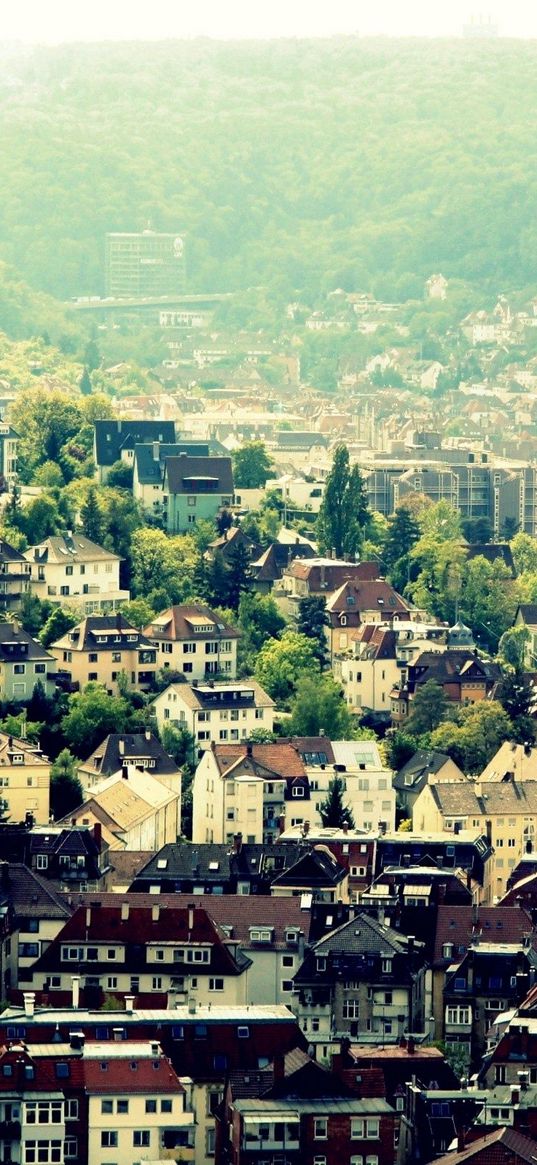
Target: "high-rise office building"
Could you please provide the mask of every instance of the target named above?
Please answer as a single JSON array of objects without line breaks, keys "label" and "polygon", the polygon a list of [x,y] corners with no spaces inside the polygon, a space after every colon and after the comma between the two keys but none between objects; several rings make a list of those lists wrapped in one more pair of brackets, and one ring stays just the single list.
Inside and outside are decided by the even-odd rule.
[{"label": "high-rise office building", "polygon": [[146,297],[159,297],[179,294],[184,290],[185,269],[184,239],[178,233],[161,233],[148,229],[138,233],[110,233],[106,234],[105,275],[106,296],[117,298]]}]

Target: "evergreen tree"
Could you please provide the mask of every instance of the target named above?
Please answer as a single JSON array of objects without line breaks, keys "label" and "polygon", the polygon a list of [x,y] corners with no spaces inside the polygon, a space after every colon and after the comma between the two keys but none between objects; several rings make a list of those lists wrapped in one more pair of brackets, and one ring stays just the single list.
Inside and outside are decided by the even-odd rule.
[{"label": "evergreen tree", "polygon": [[101,360],[100,352],[96,340],[93,338],[88,341],[86,346],[83,361],[85,369],[91,372],[99,367]]},{"label": "evergreen tree", "polygon": [[92,391],[92,384],[90,375],[87,367],[84,367],[82,375],[79,384],[80,391],[82,395],[86,396],[91,395]]},{"label": "evergreen tree", "polygon": [[322,823],[324,827],[340,828],[346,825],[351,829],[355,828],[354,818],[350,807],[344,804],[343,797],[344,787],[342,779],[336,776],[329,784],[327,795],[319,807]]},{"label": "evergreen tree", "polygon": [[382,556],[387,572],[391,573],[394,567],[401,559],[406,558],[421,536],[421,529],[415,517],[410,509],[404,505],[398,507],[395,512],[388,520],[388,533]]},{"label": "evergreen tree", "polygon": [[56,819],[60,818],[82,804],[84,797],[83,787],[77,775],[76,760],[67,747],[60,752],[50,771],[50,798],[52,815]]},{"label": "evergreen tree", "polygon": [[298,609],[297,628],[298,632],[313,640],[315,644],[315,653],[322,669],[325,665],[327,660],[327,645],[325,630],[329,623],[329,619],[326,609],[326,600],[324,596],[310,595],[300,599]]},{"label": "evergreen tree", "polygon": [[228,569],[226,566],[221,552],[217,551],[214,555],[212,561],[207,565],[206,580],[206,600],[210,605],[224,606],[222,607],[230,606],[229,600],[228,579]]},{"label": "evergreen tree", "polygon": [[366,490],[359,467],[355,465],[350,467],[348,447],[340,444],[335,451],[332,467],[328,475],[324,494],[317,522],[317,533],[321,551],[329,553],[333,550],[338,558],[345,557],[356,557],[359,553],[364,537],[364,530],[367,523],[369,512]]},{"label": "evergreen tree", "polygon": [[237,612],[239,606],[241,594],[248,589],[251,580],[250,563],[250,556],[244,544],[238,543],[231,551],[228,558],[227,577],[227,600],[225,605]]},{"label": "evergreen tree", "polygon": [[410,706],[410,715],[405,726],[405,730],[412,735],[418,736],[431,731],[438,727],[445,718],[449,707],[449,702],[442,687],[435,680],[431,679],[424,684],[418,687]]},{"label": "evergreen tree", "polygon": [[83,533],[89,540],[101,546],[104,535],[104,522],[102,513],[97,499],[97,495],[95,487],[91,486],[87,493],[86,499],[80,510],[80,515]]}]

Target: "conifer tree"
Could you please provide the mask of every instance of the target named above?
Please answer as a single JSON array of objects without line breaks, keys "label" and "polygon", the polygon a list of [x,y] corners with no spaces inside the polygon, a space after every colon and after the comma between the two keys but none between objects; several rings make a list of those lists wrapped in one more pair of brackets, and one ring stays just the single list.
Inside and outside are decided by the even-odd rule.
[{"label": "conifer tree", "polygon": [[84,535],[91,541],[101,546],[104,533],[104,523],[95,488],[92,485],[88,491],[85,503],[81,506],[80,516]]},{"label": "conifer tree", "polygon": [[350,807],[345,805],[343,799],[343,795],[344,787],[341,778],[336,777],[330,782],[326,798],[319,807],[322,822],[325,827],[339,828],[346,824],[349,828],[354,829],[355,825],[354,818]]}]

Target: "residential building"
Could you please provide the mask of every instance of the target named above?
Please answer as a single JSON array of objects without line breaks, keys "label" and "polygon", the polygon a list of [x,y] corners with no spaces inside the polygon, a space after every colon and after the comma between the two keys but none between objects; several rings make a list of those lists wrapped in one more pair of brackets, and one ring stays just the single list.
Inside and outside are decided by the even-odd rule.
[{"label": "residential building", "polygon": [[19,434],[12,429],[10,425],[3,421],[0,424],[0,478],[5,488],[11,488],[17,479],[17,454]]},{"label": "residential building", "polygon": [[78,767],[77,774],[86,791],[90,791],[100,784],[104,778],[121,775],[124,766],[145,772],[162,783],[167,788],[181,798],[181,771],[173,760],[166,752],[159,739],[147,728],[143,733],[109,734],[94,751],[89,758]]},{"label": "residential building", "polygon": [[29,969],[70,916],[70,910],[67,904],[49,883],[22,863],[0,861],[0,909],[9,922],[8,950],[4,951],[0,989],[0,998],[4,1001],[12,989],[24,985]]},{"label": "residential building", "polygon": [[348,871],[349,898],[351,902],[359,902],[364,891],[371,885],[376,867],[376,851],[379,834],[376,830],[366,832],[362,829],[351,829],[345,824],[340,828],[315,825],[311,826],[307,821],[300,825],[287,828],[278,836],[277,855],[284,849],[286,854],[289,848],[300,844],[302,848],[313,846],[327,847],[340,865]]},{"label": "residential building", "polygon": [[123,674],[134,689],[144,691],[150,689],[158,664],[156,646],[138,629],[130,624],[124,616],[119,613],[113,616],[88,616],[50,646],[58,668],[69,676],[70,680],[81,689],[91,682],[102,684],[110,694],[118,694],[118,678]]},{"label": "residential building", "polygon": [[87,791],[83,804],[66,815],[59,823],[92,828],[99,825],[103,836],[111,851],[118,849],[156,851],[169,842],[175,842],[180,833],[181,817],[181,795],[177,788],[169,788],[165,782],[155,778],[146,771],[125,764],[120,772],[104,779]]},{"label": "residential building", "polygon": [[252,895],[263,899],[268,895],[274,878],[297,860],[303,849],[298,844],[275,847],[271,844],[245,843],[239,832],[227,843],[196,843],[195,848],[182,844],[170,843],[148,858],[133,880],[130,889],[137,893],[163,894],[172,893],[219,896],[238,895],[242,897]]},{"label": "residential building", "polygon": [[389,717],[391,710],[393,689],[399,687],[402,671],[424,651],[429,650],[443,652],[446,646],[447,628],[441,625],[409,621],[395,614],[391,623],[381,622],[365,622],[349,633],[338,630],[339,643],[333,662],[334,675],[342,683],[347,703],[353,713],[361,715],[367,710]]},{"label": "residential building", "polygon": [[414,806],[418,796],[425,785],[440,782],[452,781],[463,782],[467,780],[466,776],[449,756],[433,749],[419,749],[393,777],[393,787],[396,793],[397,807],[401,818],[406,819],[412,818]]},{"label": "residential building", "polygon": [[55,689],[54,679],[57,668],[55,657],[27,632],[21,626],[14,616],[11,622],[0,623],[0,700],[10,703],[27,703],[31,698],[37,683],[42,685],[46,694],[51,695]]},{"label": "residential building", "polygon": [[459,871],[418,864],[401,868],[388,867],[360,894],[359,903],[361,908],[381,923],[392,926],[395,930],[407,935],[412,935],[422,943],[424,953],[429,963],[433,956],[438,912],[442,905],[472,906],[472,893]]},{"label": "residential building", "polygon": [[376,846],[376,872],[380,873],[391,867],[437,866],[450,871],[462,871],[477,900],[485,899],[491,894],[491,878],[492,847],[486,831],[473,827],[465,830],[431,831],[416,830],[382,834],[378,838]]},{"label": "residential building", "polygon": [[279,584],[287,567],[295,558],[306,559],[316,558],[316,551],[310,543],[297,537],[296,542],[290,544],[286,542],[275,541],[264,551],[259,555],[256,561],[252,563],[250,567],[254,589],[260,594],[269,594],[275,585]]},{"label": "residential building", "polygon": [[464,1145],[464,1141],[456,1152],[451,1151],[440,1157],[435,1157],[435,1165],[534,1165],[536,1141],[515,1130],[505,1127],[499,1127],[491,1132],[487,1131],[484,1136],[475,1139]]},{"label": "residential building", "polygon": [[51,536],[38,545],[30,547],[24,555],[29,564],[31,592],[42,600],[78,609],[86,614],[104,614],[117,609],[130,598],[128,590],[121,589],[119,573],[121,560],[119,556],[101,547],[78,533],[67,532],[64,536]]},{"label": "residential building", "polygon": [[486,834],[493,851],[488,862],[488,883],[484,900],[492,903],[494,897],[501,897],[505,891],[508,877],[523,855],[534,851],[537,807],[537,781],[525,780],[521,782],[510,780],[504,783],[498,781],[457,783],[444,782],[425,786],[416,800],[413,815],[413,828],[417,831],[447,831],[455,835],[458,830],[477,829]]},{"label": "residential building", "polygon": [[308,807],[308,834],[322,826],[321,808],[334,779],[339,779],[342,785],[342,794],[345,805],[351,810],[355,825],[366,833],[378,828],[390,830],[395,829],[395,816],[396,800],[392,784],[392,774],[382,760],[377,742],[369,740],[349,741],[330,741],[326,736],[315,738],[292,737],[289,741],[297,750],[304,763],[309,782],[310,800]]},{"label": "residential building", "polygon": [[375,578],[356,581],[349,579],[345,580],[339,588],[327,598],[326,608],[328,619],[327,635],[329,643],[330,658],[333,662],[337,655],[347,650],[357,629],[364,624],[392,623],[395,619],[410,618],[410,607],[385,579]]},{"label": "residential building", "polygon": [[220,509],[229,508],[233,500],[233,484],[232,463],[230,457],[197,457],[184,453],[176,457],[166,458],[163,487],[164,526],[170,534],[186,533],[199,520],[214,520]]},{"label": "residential building", "polygon": [[339,863],[333,853],[324,846],[316,846],[303,852],[293,864],[288,866],[283,872],[276,874],[271,886],[271,895],[276,898],[289,897],[298,897],[306,905],[325,903],[333,904],[340,903],[347,904],[349,900],[349,870]]},{"label": "residential building", "polygon": [[226,623],[221,616],[201,603],[176,605],[157,615],[144,629],[144,636],[156,645],[159,666],[181,672],[189,682],[204,680],[207,676],[223,675],[235,680],[237,671],[237,648],[241,633]]},{"label": "residential building", "polygon": [[464,706],[475,703],[487,698],[500,676],[498,665],[481,659],[471,649],[451,648],[441,653],[434,651],[424,651],[405,669],[401,669],[400,679],[391,692],[392,708],[392,721],[396,726],[405,722],[412,710],[412,701],[417,689],[432,679],[443,688],[445,696],[451,703]]},{"label": "residential building", "polygon": [[9,614],[19,609],[23,596],[30,591],[30,567],[24,555],[4,540],[0,540],[0,611]]},{"label": "residential building", "polygon": [[529,743],[522,744],[512,741],[504,741],[479,776],[479,782],[508,781],[513,779],[517,782],[528,780],[535,780],[537,776],[537,749]]},{"label": "residential building", "polygon": [[[175,1071],[189,1090],[194,1117],[194,1159],[197,1165],[209,1165],[214,1159],[214,1110],[222,1099],[226,1082],[234,1071],[257,1073],[261,1064],[271,1064],[277,1055],[285,1056],[296,1049],[304,1049],[306,1045],[295,1018],[286,1006],[278,1005],[269,1006],[201,1004],[171,1008],[135,1009],[129,998],[124,1009],[101,1011],[69,1006],[57,1008],[35,1006],[30,993],[25,993],[25,1006],[10,1006],[0,1016],[0,1043],[9,1038],[25,1039],[30,1054],[36,1043],[61,1045],[70,1041],[70,1033],[76,1030],[89,1042],[96,1039],[108,1047],[133,1048],[139,1040],[160,1042]],[[192,1090],[187,1083],[188,1076],[192,1079]]]},{"label": "residential building", "polygon": [[105,237],[105,293],[107,298],[159,298],[178,295],[184,290],[185,274],[185,238],[177,232],[158,232],[150,229],[139,232],[108,232]]},{"label": "residential building", "polygon": [[117,904],[108,904],[117,897],[112,894],[105,905],[80,905],[31,968],[31,986],[36,992],[45,991],[51,1002],[64,1000],[70,994],[72,974],[81,975],[81,998],[89,1006],[99,1007],[110,992],[120,999],[129,997],[149,999],[154,995],[156,1005],[163,1005],[167,999],[186,1004],[191,996],[200,1004],[221,1003],[235,1005],[246,1002],[250,960],[242,953],[238,942],[225,935],[204,909],[194,905],[178,908],[158,901],[139,906],[135,896],[124,896]]},{"label": "residential building", "polygon": [[327,598],[342,587],[347,582],[358,584],[362,582],[374,582],[378,576],[378,564],[371,562],[355,563],[329,558],[312,558],[294,557],[283,572],[277,594],[279,603],[288,614],[296,618],[300,599],[313,595]]},{"label": "residential building", "polygon": [[524,651],[524,660],[526,668],[530,671],[535,671],[537,656],[537,604],[533,603],[519,605],[515,619],[515,626],[521,626],[525,627],[528,633],[528,637]]},{"label": "residential building", "polygon": [[233,565],[234,557],[237,551],[246,553],[251,560],[257,560],[262,552],[262,548],[243,532],[240,526],[230,526],[224,533],[216,538],[209,544],[206,555],[211,560],[216,554],[220,555],[225,565],[229,566]]},{"label": "residential building", "polygon": [[357,911],[351,919],[312,945],[307,952],[303,963],[296,975],[294,1004],[301,1028],[310,1042],[323,1048],[322,1055],[343,1036],[358,1037],[364,1042],[397,1044],[405,1033],[422,1032],[428,1009],[425,964],[422,946],[413,939],[382,925],[362,911]]},{"label": "residential building", "polygon": [[127,418],[119,420],[106,419],[94,421],[94,448],[93,453],[97,478],[100,484],[105,484],[110,469],[117,461],[123,460],[130,466],[134,466],[134,451],[136,446],[142,444],[162,443],[173,444],[176,438],[174,422],[161,420],[139,420]]},{"label": "residential building", "polygon": [[198,755],[220,742],[247,740],[256,729],[262,728],[272,733],[274,717],[274,702],[254,679],[242,681],[235,680],[182,683],[173,683],[153,699],[151,706],[160,732],[165,725],[186,729],[193,736]]},{"label": "residential building", "polygon": [[248,844],[269,842],[277,837],[288,803],[300,813],[300,817],[291,819],[290,824],[301,824],[309,807],[310,795],[309,785],[304,764],[296,749],[287,742],[271,744],[244,743],[230,744],[213,744],[205,750],[197,767],[193,783],[193,842],[231,842],[238,832]]},{"label": "residential building", "polygon": [[14,824],[28,820],[42,824],[49,822],[50,804],[50,763],[37,746],[2,732],[0,736],[0,801],[2,805],[2,815]]},{"label": "residential building", "polygon": [[210,452],[210,442],[185,441],[170,443],[154,442],[135,445],[133,463],[133,496],[147,516],[157,521],[162,521],[163,511],[163,487],[165,463],[168,457],[178,456],[183,452],[195,456],[208,457]]}]

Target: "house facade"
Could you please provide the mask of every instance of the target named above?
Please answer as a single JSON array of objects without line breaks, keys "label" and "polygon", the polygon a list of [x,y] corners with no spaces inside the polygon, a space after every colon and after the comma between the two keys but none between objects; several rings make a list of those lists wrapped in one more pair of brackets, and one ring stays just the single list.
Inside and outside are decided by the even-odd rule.
[{"label": "house facade", "polygon": [[30,817],[36,824],[48,824],[50,809],[50,763],[36,745],[31,745],[28,741],[17,739],[4,733],[0,733],[0,800],[3,806],[3,815],[12,823],[23,822]]},{"label": "house facade", "polygon": [[203,754],[197,767],[193,784],[193,842],[231,842],[238,832],[246,843],[260,843],[274,841],[279,834],[282,819],[290,808],[300,814],[300,822],[304,820],[305,806],[310,800],[309,784],[304,764],[296,749],[288,743],[272,744],[240,743],[234,744],[212,744]]},{"label": "house facade", "polygon": [[229,508],[233,500],[233,484],[232,463],[230,457],[197,457],[184,453],[176,457],[168,458],[165,463],[163,489],[164,525],[170,535],[188,532],[197,521],[204,520],[213,521],[220,509]]},{"label": "house facade", "polygon": [[191,684],[172,684],[153,699],[152,704],[159,730],[167,725],[185,729],[194,737],[195,747],[200,753],[210,748],[213,744],[245,740],[257,729],[262,728],[272,733],[274,717],[274,702],[255,680],[236,681],[208,682],[195,681]]},{"label": "house facade", "polygon": [[234,680],[237,670],[237,648],[241,633],[227,624],[222,617],[203,604],[186,604],[174,606],[156,616],[144,629],[144,636],[155,644],[159,666],[181,672],[189,683],[220,675]]},{"label": "house facade", "polygon": [[63,536],[51,536],[38,545],[30,547],[24,555],[29,564],[31,591],[40,599],[78,609],[85,614],[104,614],[116,610],[129,599],[129,591],[121,589],[119,575],[120,557],[77,533],[68,532]]},{"label": "house facade", "polygon": [[0,540],[0,611],[8,613],[19,610],[23,596],[30,591],[30,566],[27,562],[25,556],[4,540]]},{"label": "house facade", "polygon": [[71,681],[81,689],[91,682],[102,684],[110,694],[118,694],[118,678],[124,673],[129,683],[137,690],[144,691],[149,689],[158,666],[156,646],[144,636],[142,632],[131,624],[118,612],[115,616],[89,616],[50,646],[57,668],[68,675]]},{"label": "house facade", "polygon": [[11,622],[0,623],[0,699],[6,702],[25,703],[30,700],[38,683],[42,685],[47,695],[51,695],[55,688],[56,661],[53,655],[28,633],[21,626],[17,618],[13,617]]}]

